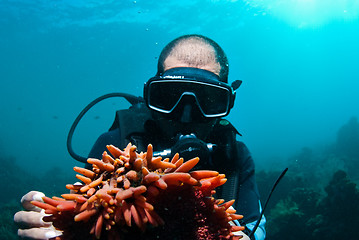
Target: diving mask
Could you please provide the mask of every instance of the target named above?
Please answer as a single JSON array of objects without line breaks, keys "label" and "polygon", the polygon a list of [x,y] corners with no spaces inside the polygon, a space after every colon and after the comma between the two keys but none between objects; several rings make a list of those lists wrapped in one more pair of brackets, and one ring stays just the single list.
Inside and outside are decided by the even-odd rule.
[{"label": "diving mask", "polygon": [[233,106],[235,97],[235,90],[240,86],[241,82],[240,80],[235,81],[231,86],[226,83],[220,81],[217,75],[209,71],[196,68],[181,67],[179,68],[173,68],[168,70],[161,75],[153,77],[146,82],[144,88],[144,98],[147,105],[150,109],[169,115],[175,111],[178,106],[183,105],[183,102],[190,102],[191,104],[196,106],[204,117],[207,118],[223,117],[229,114],[230,110]]}]

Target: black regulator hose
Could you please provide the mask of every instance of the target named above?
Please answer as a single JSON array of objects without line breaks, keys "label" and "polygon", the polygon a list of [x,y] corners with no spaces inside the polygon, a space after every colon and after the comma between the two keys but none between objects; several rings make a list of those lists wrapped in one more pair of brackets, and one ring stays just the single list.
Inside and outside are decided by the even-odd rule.
[{"label": "black regulator hose", "polygon": [[276,181],[271,190],[268,197],[267,198],[264,206],[262,210],[258,220],[257,220],[256,224],[248,236],[251,240],[252,238],[252,237],[259,225],[263,215],[268,203],[270,198],[276,187],[280,181],[284,176],[288,170],[288,168],[287,168],[283,170],[283,171]]},{"label": "black regulator hose", "polygon": [[76,160],[85,163],[87,163],[87,158],[79,155],[74,152],[72,146],[72,138],[75,130],[79,122],[86,113],[88,111],[96,104],[101,101],[108,98],[116,97],[120,97],[124,98],[132,105],[138,104],[138,103],[142,102],[142,98],[141,97],[137,97],[133,95],[125,93],[111,93],[103,95],[97,98],[91,102],[82,110],[73,123],[68,134],[67,141],[67,149],[70,155]]}]

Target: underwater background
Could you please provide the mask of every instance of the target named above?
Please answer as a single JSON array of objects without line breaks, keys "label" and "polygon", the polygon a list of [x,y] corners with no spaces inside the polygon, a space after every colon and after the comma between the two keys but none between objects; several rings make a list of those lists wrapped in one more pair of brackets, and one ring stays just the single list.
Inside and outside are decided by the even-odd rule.
[{"label": "underwater background", "polygon": [[[157,56],[167,43],[180,35],[194,33],[208,36],[220,44],[229,58],[230,69],[229,82],[239,79],[244,80],[237,92],[236,103],[228,118],[244,136],[240,138],[249,148],[255,160],[259,190],[264,201],[276,178],[285,167],[289,167],[289,171],[278,187],[266,211],[268,239],[359,239],[358,232],[359,196],[357,184],[359,180],[359,60],[359,0],[193,0],[171,1],[159,0],[115,1],[51,0],[0,0],[0,144],[1,158],[0,178],[6,197],[0,200],[0,239],[16,239],[12,216],[20,207],[18,203],[22,195],[31,190],[42,190],[48,195],[55,195],[65,191],[65,184],[74,181],[73,165],[82,165],[71,158],[66,149],[66,138],[72,123],[81,110],[92,100],[106,93],[123,92],[141,96],[144,83],[156,73]],[[86,115],[77,128],[73,141],[75,151],[81,155],[87,155],[98,136],[111,126],[116,110],[130,106],[124,100],[114,97],[97,105]]]}]

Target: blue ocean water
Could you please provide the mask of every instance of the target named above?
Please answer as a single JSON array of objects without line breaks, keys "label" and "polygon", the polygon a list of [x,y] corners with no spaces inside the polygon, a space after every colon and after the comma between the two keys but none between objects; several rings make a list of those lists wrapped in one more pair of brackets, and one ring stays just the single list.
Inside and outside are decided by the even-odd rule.
[{"label": "blue ocean water", "polygon": [[[156,73],[157,56],[166,43],[178,36],[191,33],[203,34],[217,41],[227,53],[230,63],[230,81],[242,78],[243,84],[237,92],[236,105],[228,117],[243,135],[243,139],[253,154],[258,168],[269,167],[271,159],[284,160],[294,152],[306,146],[324,145],[335,140],[337,130],[353,116],[359,116],[359,74],[358,70],[359,36],[359,1],[280,0],[264,1],[217,0],[153,1],[142,0],[100,1],[66,0],[61,1],[27,0],[0,0],[0,100],[1,119],[0,124],[0,148],[3,155],[15,157],[17,163],[37,174],[56,165],[72,173],[71,169],[76,163],[66,152],[66,137],[73,120],[86,104],[100,95],[111,92],[124,92],[142,96],[143,83]],[[77,152],[86,156],[97,137],[111,126],[116,110],[127,106],[123,100],[111,99],[96,106],[80,124],[74,138],[74,147]]]},{"label": "blue ocean water", "polygon": [[[358,66],[359,46],[359,0],[183,0],[179,1],[151,0],[90,1],[78,0],[0,0],[0,149],[3,159],[9,159],[33,175],[45,175],[46,179],[56,176],[57,171],[73,176],[72,166],[79,164],[68,155],[66,148],[66,137],[72,123],[80,111],[91,101],[101,95],[112,92],[121,92],[142,95],[143,84],[156,73],[157,57],[164,46],[179,35],[195,33],[210,37],[221,45],[229,58],[230,68],[229,81],[243,80],[242,86],[238,89],[235,106],[228,118],[244,136],[240,139],[250,148],[258,170],[275,171],[287,165],[295,166],[291,177],[313,177],[311,172],[304,172],[304,169],[315,169],[314,185],[326,186],[337,169],[345,170],[359,182],[356,170],[358,166],[359,131],[357,119],[353,118],[359,116],[359,75]],[[111,126],[116,110],[129,107],[125,101],[118,99],[109,99],[95,106],[80,123],[73,140],[75,151],[85,157],[98,136]],[[280,204],[292,214],[322,216],[311,209],[306,211],[288,201]],[[286,197],[294,185],[302,187],[300,180],[283,184],[280,197],[273,204]],[[331,155],[331,147],[344,149],[348,144],[350,148],[341,158],[337,155]],[[339,173],[330,185],[346,185],[346,179]],[[292,200],[313,194],[299,191],[291,192]],[[261,174],[259,187],[269,183],[264,181],[270,175]],[[311,149],[326,149],[318,159]],[[16,169],[9,169],[8,175],[23,172]],[[351,204],[334,202],[338,206],[348,206]],[[9,179],[3,169],[0,176]],[[301,222],[290,221],[296,228]],[[31,189],[25,186],[22,194]],[[349,203],[356,197],[347,197]],[[324,194],[322,204],[326,206]]]}]

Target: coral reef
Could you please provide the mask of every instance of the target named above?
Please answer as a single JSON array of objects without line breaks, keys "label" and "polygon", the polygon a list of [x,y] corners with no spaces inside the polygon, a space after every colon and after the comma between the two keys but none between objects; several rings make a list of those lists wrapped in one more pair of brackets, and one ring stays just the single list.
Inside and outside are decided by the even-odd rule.
[{"label": "coral reef", "polygon": [[123,151],[112,145],[107,146],[110,155],[105,151],[101,160],[88,158],[88,163],[92,164],[92,170],[77,167],[73,169],[78,173],[76,177],[84,183],[80,185],[66,185],[73,193],[63,194],[61,198],[56,197],[50,198],[44,197],[44,202],[32,202],[37,206],[44,209],[50,216],[44,218],[45,221],[52,221],[54,226],[63,231],[63,235],[55,239],[189,239],[193,240],[216,239],[238,239],[242,236],[233,236],[235,231],[243,230],[243,227],[230,225],[230,221],[244,217],[236,214],[234,209],[230,208],[234,200],[227,202],[213,198],[215,188],[225,183],[225,176],[215,171],[199,170],[189,172],[199,162],[198,158],[185,161],[176,154],[171,160],[153,156],[152,145],[148,146],[146,153],[136,153],[136,146],[129,144]]},{"label": "coral reef", "polygon": [[13,221],[13,218],[14,212],[21,210],[19,204],[17,203],[19,202],[14,199],[13,199],[7,203],[3,204],[0,203],[0,213],[1,211],[0,220],[0,239],[13,240],[18,240],[17,233],[17,228]]},{"label": "coral reef", "polygon": [[[322,239],[359,239],[359,232],[355,230],[359,223],[357,216],[359,215],[359,192],[356,184],[348,179],[347,175],[344,171],[340,170],[332,175],[332,179],[325,188],[325,194],[317,191],[309,187],[297,187],[292,183],[293,189],[287,193],[281,192],[283,199],[277,202],[277,203],[266,216],[268,220],[267,228],[268,230],[267,240],[273,239],[277,240],[284,239],[294,240],[305,239],[311,240]],[[302,230],[293,235],[293,229],[297,229],[300,225]],[[288,178],[293,178],[293,176],[285,176]]]},{"label": "coral reef", "polygon": [[[284,166],[289,167],[289,171],[274,193],[266,212],[267,224],[267,240],[273,240],[285,239],[290,240],[305,239],[309,240],[324,239],[359,239],[359,232],[357,231],[359,210],[358,204],[359,200],[359,193],[357,185],[359,181],[359,135],[359,124],[357,118],[353,117],[338,130],[336,142],[315,148],[304,147],[286,161]],[[275,178],[279,173],[272,171],[258,171],[257,178],[258,187],[261,193],[269,192],[270,187]],[[302,229],[293,234],[293,230],[298,229],[298,225]]]},{"label": "coral reef", "polygon": [[[289,193],[287,197],[279,201],[266,217],[269,219],[267,227],[268,231],[268,235],[267,239],[288,239],[292,240],[299,239],[310,239],[311,234],[315,228],[312,217],[313,219],[319,211],[316,207],[320,196],[317,192],[309,188],[295,188]],[[303,231],[299,231],[293,236],[293,229],[299,228],[297,227],[302,225]]]},{"label": "coral reef", "polygon": [[359,204],[358,206],[359,198],[359,192],[356,184],[349,179],[346,172],[339,170],[333,175],[331,180],[325,189],[326,195],[318,204],[319,212],[317,216],[321,221],[316,224],[316,228],[313,234],[313,239],[323,238],[324,239],[359,239],[359,233],[356,228],[359,226]]}]

